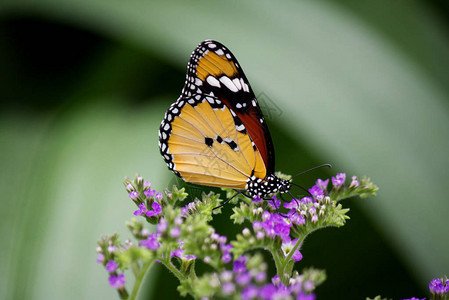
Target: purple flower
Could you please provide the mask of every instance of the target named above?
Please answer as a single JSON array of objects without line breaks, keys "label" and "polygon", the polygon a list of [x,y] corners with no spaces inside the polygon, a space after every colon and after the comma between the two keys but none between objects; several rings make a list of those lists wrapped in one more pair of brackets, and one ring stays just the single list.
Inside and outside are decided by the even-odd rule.
[{"label": "purple flower", "polygon": [[145,214],[147,210],[145,204],[141,203],[138,207],[140,208],[133,213],[133,214],[137,216],[140,216]]},{"label": "purple flower", "polygon": [[261,287],[259,291],[259,297],[263,299],[273,299],[274,294],[275,294],[277,289],[274,285],[270,283],[271,284],[267,284]]},{"label": "purple flower", "polygon": [[332,177],[332,182],[334,187],[337,188],[341,187],[343,184],[345,180],[346,174],[344,173],[337,173],[335,177]]},{"label": "purple flower", "polygon": [[182,217],[176,217],[174,221],[175,223],[175,224],[179,226],[183,224],[183,220]]},{"label": "purple flower", "polygon": [[235,285],[231,282],[226,282],[222,284],[222,288],[223,292],[225,295],[229,295],[233,293],[235,290]]},{"label": "purple flower", "polygon": [[265,271],[261,271],[257,273],[254,276],[255,281],[258,282],[264,282],[266,279],[266,273]]},{"label": "purple flower", "polygon": [[237,276],[235,280],[237,284],[241,286],[245,286],[250,283],[251,279],[251,275],[247,272],[244,272],[238,275]]},{"label": "purple flower", "polygon": [[139,194],[137,191],[132,191],[129,193],[129,197],[134,200],[138,198]]},{"label": "purple flower", "polygon": [[291,210],[288,215],[289,220],[293,223],[298,225],[302,225],[305,224],[305,217],[303,215],[299,214],[294,210]]},{"label": "purple flower", "polygon": [[233,272],[238,274],[242,273],[246,271],[246,265],[245,267],[246,260],[246,256],[242,255],[244,256],[241,256],[236,260],[233,262]]},{"label": "purple flower", "polygon": [[296,250],[292,256],[292,259],[296,261],[298,261],[302,260],[303,257],[299,250]]},{"label": "purple flower", "polygon": [[271,216],[270,212],[266,211],[264,211],[262,215],[262,220],[264,220],[264,221],[270,218]]},{"label": "purple flower", "polygon": [[278,286],[281,282],[280,277],[277,275],[276,275],[272,277],[272,283],[276,286]]},{"label": "purple flower", "polygon": [[157,235],[156,233],[152,233],[151,236],[150,234],[146,240],[142,240],[139,242],[139,246],[143,246],[151,250],[156,250],[160,247],[160,243],[157,239]]},{"label": "purple flower", "polygon": [[117,262],[113,261],[115,260],[111,260],[106,264],[106,268],[107,272],[111,273],[115,272],[118,266]]},{"label": "purple flower", "polygon": [[[235,247],[230,244],[220,244],[220,248],[222,252],[223,250],[223,255],[221,256],[221,260],[226,264],[232,260],[232,256],[230,250]],[[224,240],[221,238],[219,238],[219,240]]]},{"label": "purple flower", "polygon": [[259,203],[263,201],[264,200],[260,198],[259,195],[256,195],[252,200],[252,202],[257,203]]},{"label": "purple flower", "polygon": [[324,181],[320,179],[317,179],[316,184],[320,189],[325,190],[327,189],[327,184],[328,186],[329,179],[324,180]]},{"label": "purple flower", "polygon": [[426,300],[426,298],[419,299],[421,298],[411,297],[413,298],[401,299],[399,300]]},{"label": "purple flower", "polygon": [[126,189],[129,193],[130,192],[134,190],[134,188],[132,184],[128,184],[126,187]]},{"label": "purple flower", "polygon": [[155,200],[160,202],[163,198],[163,197],[162,193],[158,192],[157,194],[156,192],[155,199]]},{"label": "purple flower", "polygon": [[109,281],[110,285],[114,288],[120,288],[124,287],[125,283],[125,277],[123,273],[122,274],[116,275],[112,275],[109,277]]},{"label": "purple flower", "polygon": [[308,280],[304,282],[304,290],[308,292],[312,291],[315,287],[315,285],[313,281],[312,280]]},{"label": "purple flower", "polygon": [[315,299],[315,294],[311,293],[312,294],[308,294],[302,291],[303,292],[298,293],[296,299],[299,300],[315,300],[316,298]]},{"label": "purple flower", "polygon": [[254,221],[252,225],[254,230],[254,231],[258,231],[258,230],[262,229],[262,225],[260,221]]},{"label": "purple flower", "polygon": [[324,190],[321,189],[318,185],[314,185],[313,187],[308,190],[311,195],[316,199],[319,200],[323,199],[324,195]]},{"label": "purple flower", "polygon": [[313,201],[311,197],[303,197],[301,200],[301,204],[308,205],[313,203]]},{"label": "purple flower", "polygon": [[283,239],[289,238],[290,228],[292,224],[288,222],[285,218],[278,214],[274,213],[269,216],[269,218],[262,222],[262,226],[268,236],[273,237],[276,235],[280,236],[282,240]]},{"label": "purple flower", "polygon": [[153,210],[151,212],[150,210],[146,212],[146,215],[149,217],[155,216],[159,215],[162,211],[161,205],[157,202],[153,202],[152,206]]},{"label": "purple flower", "polygon": [[174,238],[180,237],[179,236],[181,232],[180,228],[178,227],[173,227],[170,231],[170,236]]},{"label": "purple flower", "polygon": [[358,181],[356,176],[352,176],[351,180],[350,187],[358,187],[359,185],[359,181]]},{"label": "purple flower", "polygon": [[233,247],[233,245],[229,244],[220,244],[220,248],[223,252],[222,258],[221,259],[224,263],[228,263],[232,260],[232,256],[230,252],[230,251]]},{"label": "purple flower", "polygon": [[260,240],[264,238],[265,236],[264,232],[262,231],[257,231],[256,236],[257,239]]},{"label": "purple flower", "polygon": [[288,209],[298,209],[300,203],[298,199],[293,199],[289,202],[286,202],[284,203],[284,207]]},{"label": "purple flower", "polygon": [[151,186],[152,185],[151,182],[147,181],[145,181],[143,187],[144,185],[144,189],[149,189]]},{"label": "purple flower", "polygon": [[230,252],[229,251],[225,251],[227,252],[224,252],[221,258],[221,259],[224,263],[228,263],[232,260],[232,256]]},{"label": "purple flower", "polygon": [[155,195],[156,191],[154,190],[149,189],[147,190],[146,190],[143,192],[144,194],[147,198],[151,198]]},{"label": "purple flower", "polygon": [[444,283],[442,279],[438,278],[435,278],[431,280],[429,284],[429,288],[431,293],[434,294],[442,295],[448,292],[449,292],[449,282],[447,281]]},{"label": "purple flower", "polygon": [[180,259],[190,260],[198,258],[194,255],[184,255],[184,250],[182,249],[184,242],[180,240],[178,240],[179,246],[171,255],[171,257],[175,257],[174,256],[181,258]]},{"label": "purple flower", "polygon": [[161,218],[159,222],[156,226],[156,228],[157,232],[162,233],[166,231],[168,227],[168,224],[166,220],[164,219],[166,218]]},{"label": "purple flower", "polygon": [[98,253],[97,256],[96,262],[99,263],[103,263],[105,259],[105,258],[103,253]]},{"label": "purple flower", "polygon": [[258,295],[258,289],[257,287],[253,285],[249,285],[242,291],[241,295],[243,300],[251,299],[255,299]]}]

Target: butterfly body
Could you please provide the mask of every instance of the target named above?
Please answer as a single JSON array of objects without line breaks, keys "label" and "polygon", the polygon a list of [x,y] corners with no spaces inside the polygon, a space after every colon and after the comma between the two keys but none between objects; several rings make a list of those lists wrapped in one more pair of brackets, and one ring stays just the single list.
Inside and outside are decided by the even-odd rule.
[{"label": "butterfly body", "polygon": [[223,45],[215,41],[208,40],[201,43],[192,54],[188,65],[185,85],[179,98],[167,111],[159,129],[159,143],[160,151],[169,169],[187,182],[211,186],[232,188],[238,190],[246,190],[249,196],[265,198],[269,195],[278,192],[284,193],[290,189],[290,181],[280,179],[274,175],[274,150],[270,134],[259,105],[247,79],[233,54]]}]

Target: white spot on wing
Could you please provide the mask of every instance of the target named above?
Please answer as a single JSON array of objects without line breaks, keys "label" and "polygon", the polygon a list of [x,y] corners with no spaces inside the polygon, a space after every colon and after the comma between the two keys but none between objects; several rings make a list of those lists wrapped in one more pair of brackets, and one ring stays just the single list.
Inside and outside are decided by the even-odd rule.
[{"label": "white spot on wing", "polygon": [[238,89],[235,84],[231,81],[229,77],[225,76],[223,76],[220,78],[220,82],[221,82],[230,90],[234,92],[238,92]]},{"label": "white spot on wing", "polygon": [[238,78],[233,79],[232,81],[239,91],[240,89],[241,91],[242,87],[240,83],[240,79]]},{"label": "white spot on wing", "polygon": [[221,87],[220,83],[217,79],[212,76],[208,76],[206,80],[211,86],[220,87]]}]

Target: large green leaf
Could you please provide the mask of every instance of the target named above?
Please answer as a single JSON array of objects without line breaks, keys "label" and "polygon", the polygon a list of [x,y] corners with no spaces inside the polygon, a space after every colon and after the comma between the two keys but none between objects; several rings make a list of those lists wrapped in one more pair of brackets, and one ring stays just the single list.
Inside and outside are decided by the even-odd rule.
[{"label": "large green leaf", "polygon": [[[377,22],[364,22],[359,15],[355,15],[334,3],[285,1],[281,3],[269,1],[226,2],[222,1],[86,1],[41,0],[37,1],[4,0],[0,8],[3,15],[33,14],[82,27],[119,40],[138,45],[156,53],[165,60],[184,66],[189,54],[197,43],[207,38],[216,39],[228,45],[240,60],[256,91],[263,92],[281,109],[282,116],[269,121],[279,122],[289,135],[335,166],[335,170],[369,175],[380,187],[379,198],[365,203],[365,207],[418,278],[423,281],[449,271],[449,260],[446,218],[449,207],[446,194],[449,164],[448,153],[449,146],[448,87],[443,84],[447,78],[449,48],[447,38],[429,11],[412,1],[394,5],[395,10],[404,13],[396,19],[416,20],[406,27],[416,31],[397,31],[374,27]],[[58,165],[57,175],[66,170],[87,185],[90,181],[83,174],[83,164],[90,165],[90,160],[68,162],[74,155],[68,147],[58,154],[66,164]],[[74,198],[87,198],[81,186],[73,196],[60,191],[52,194],[70,205]],[[142,170],[136,162],[123,161],[122,175]],[[72,145],[82,143],[83,135],[74,126],[69,133]],[[48,239],[55,241],[63,237],[63,232],[50,228]],[[50,225],[65,219],[48,211]],[[91,122],[82,121],[86,135],[95,123],[92,115]],[[51,249],[43,248],[43,264],[51,259]],[[39,289],[48,289],[52,276],[39,282]],[[120,129],[114,126],[108,129],[113,149],[113,132]],[[399,37],[401,32],[409,33],[411,37],[404,42]],[[89,214],[101,216],[101,208],[97,207]],[[395,15],[384,16],[391,24],[398,25],[393,19]],[[93,237],[114,227],[102,228]],[[91,146],[95,136],[89,136],[87,144]],[[143,128],[136,136],[146,136]],[[141,147],[150,150],[150,143]],[[129,120],[122,120],[121,125],[128,124]],[[53,274],[67,270],[53,270]],[[120,164],[112,159],[109,164]],[[81,232],[76,238],[84,238]],[[107,194],[98,191],[98,196]],[[108,180],[112,187],[117,185]],[[98,166],[105,166],[103,160]]]}]

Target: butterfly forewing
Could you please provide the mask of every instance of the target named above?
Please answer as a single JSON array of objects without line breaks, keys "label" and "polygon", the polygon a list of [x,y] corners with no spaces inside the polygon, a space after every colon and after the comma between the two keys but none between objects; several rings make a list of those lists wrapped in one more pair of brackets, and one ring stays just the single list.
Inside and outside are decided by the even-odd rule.
[{"label": "butterfly forewing", "polygon": [[242,132],[247,131],[260,153],[267,169],[270,174],[274,172],[274,150],[270,134],[257,100],[245,75],[234,55],[225,46],[218,42],[210,40],[201,43],[192,54],[188,65],[185,86],[182,92],[182,97],[190,97],[198,94],[211,95],[219,99],[226,104],[229,108],[238,118],[234,120],[238,131]]}]

